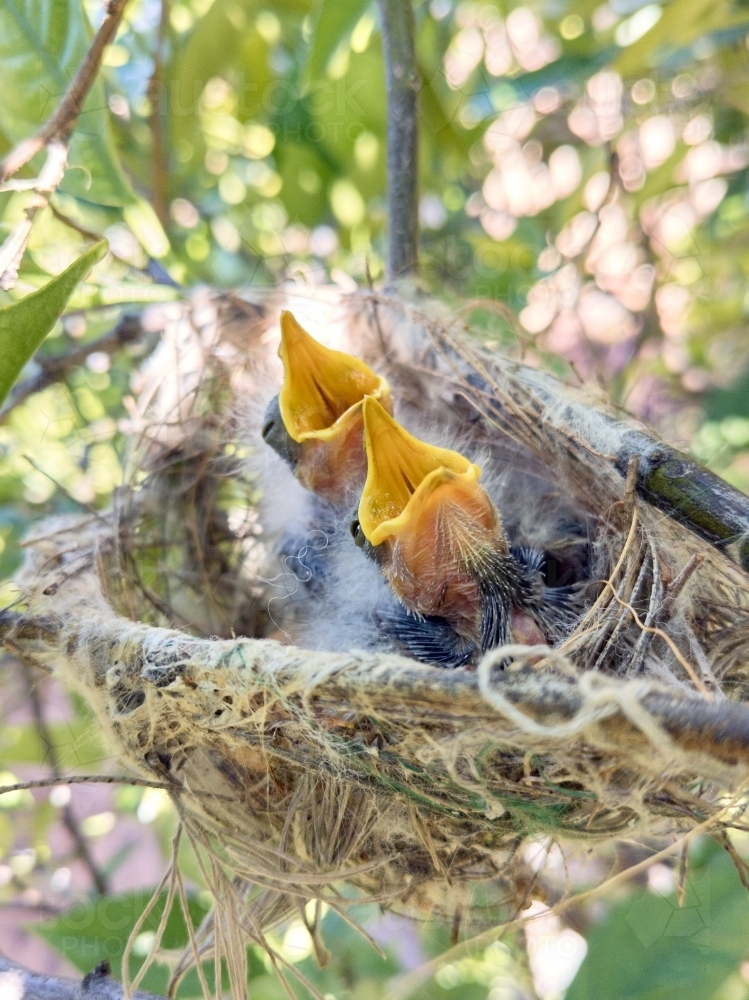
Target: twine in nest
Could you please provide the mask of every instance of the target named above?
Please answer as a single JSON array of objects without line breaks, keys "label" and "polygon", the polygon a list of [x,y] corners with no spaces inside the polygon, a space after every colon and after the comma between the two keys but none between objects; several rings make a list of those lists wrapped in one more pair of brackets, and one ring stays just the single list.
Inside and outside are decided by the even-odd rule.
[{"label": "twine in nest", "polygon": [[[128,481],[107,513],[44,522],[28,537],[20,604],[4,617],[7,645],[86,696],[120,763],[138,776],[174,785],[173,804],[217,904],[173,972],[172,987],[201,958],[225,956],[234,996],[246,992],[246,942],[263,945],[283,978],[298,975],[269,944],[265,932],[317,900],[316,917],[306,921],[321,961],[326,957],[318,920],[322,901],[348,919],[343,883],[384,906],[495,927],[516,920],[533,895],[554,897],[543,872],[530,869],[521,848],[528,837],[542,834],[563,845],[582,841],[606,845],[624,835],[661,838],[666,845],[696,830],[742,828],[749,757],[749,713],[743,703],[749,657],[749,577],[721,551],[635,496],[636,462],[616,462],[642,431],[591,407],[589,399],[532,367],[476,349],[457,322],[427,302],[417,307],[399,299],[295,290],[254,302],[205,294],[185,304],[182,317],[165,326],[161,345],[142,371],[128,463]],[[550,497],[560,483],[588,526],[593,574],[586,587],[586,604],[571,634],[555,648],[511,645],[490,651],[474,669],[443,670],[377,649],[305,650],[304,623],[291,603],[286,622],[298,645],[275,641],[274,581],[268,574],[276,540],[268,526],[261,466],[255,465],[257,418],[278,380],[275,324],[281,305],[304,310],[385,375],[413,413],[422,413],[541,482]],[[158,889],[187,907],[175,840],[172,863]]]}]

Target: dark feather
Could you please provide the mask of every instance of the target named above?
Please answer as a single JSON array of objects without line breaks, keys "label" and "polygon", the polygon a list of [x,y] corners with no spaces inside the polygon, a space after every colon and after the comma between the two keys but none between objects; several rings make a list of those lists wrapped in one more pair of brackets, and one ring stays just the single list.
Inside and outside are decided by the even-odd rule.
[{"label": "dark feather", "polygon": [[527,546],[513,546],[511,549],[511,554],[518,563],[530,574],[543,574],[546,562],[545,554],[538,549]]},{"label": "dark feather", "polygon": [[477,580],[481,597],[482,612],[481,625],[481,648],[483,652],[511,641],[511,619],[513,607],[523,607],[529,598],[531,588],[518,560],[510,553],[502,553],[486,549],[481,555],[478,565],[470,568]]},{"label": "dark feather", "polygon": [[456,633],[447,621],[437,616],[418,617],[410,613],[402,605],[394,605],[392,609],[377,616],[378,624],[384,635],[401,647],[404,653],[414,659],[441,667],[452,668],[464,666],[470,662],[476,651],[475,646]]}]

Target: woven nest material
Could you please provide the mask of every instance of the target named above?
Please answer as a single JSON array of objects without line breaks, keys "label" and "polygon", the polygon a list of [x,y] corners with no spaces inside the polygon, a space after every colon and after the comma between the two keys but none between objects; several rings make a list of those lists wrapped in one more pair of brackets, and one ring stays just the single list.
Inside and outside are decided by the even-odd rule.
[{"label": "woven nest material", "polygon": [[[107,513],[44,522],[31,534],[21,577],[24,607],[7,639],[11,648],[51,670],[88,699],[120,762],[138,775],[173,784],[175,806],[216,897],[217,908],[175,974],[214,945],[234,955],[231,979],[242,992],[242,940],[264,941],[264,931],[315,898],[344,911],[343,883],[383,905],[413,912],[466,913],[479,922],[510,920],[542,889],[521,848],[529,835],[606,844],[623,836],[675,838],[693,829],[742,827],[749,756],[749,709],[744,708],[749,670],[749,577],[727,556],[636,497],[611,458],[622,436],[640,432],[591,406],[586,394],[519,362],[479,349],[460,323],[429,302],[417,306],[396,298],[294,290],[251,301],[201,292],[165,323],[160,344],[139,375],[126,482]],[[475,669],[442,670],[381,650],[304,650],[305,616],[291,600],[280,629],[276,582],[269,576],[274,544],[257,435],[259,415],[280,381],[277,320],[283,306],[386,375],[408,413],[482,449],[492,462],[520,470],[542,500],[574,507],[586,526],[595,576],[576,627],[558,648],[513,646],[491,651]],[[172,866],[171,892],[182,885]]]}]

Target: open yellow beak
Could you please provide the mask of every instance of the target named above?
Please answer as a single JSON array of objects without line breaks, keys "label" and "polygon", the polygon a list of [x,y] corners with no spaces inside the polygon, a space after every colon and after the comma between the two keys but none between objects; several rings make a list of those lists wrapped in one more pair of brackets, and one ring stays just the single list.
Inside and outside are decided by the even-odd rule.
[{"label": "open yellow beak", "polygon": [[283,363],[285,376],[279,399],[281,415],[287,431],[292,439],[299,443],[312,439],[326,441],[347,430],[360,416],[362,400],[369,395],[379,399],[390,408],[390,391],[387,381],[375,373],[360,359],[325,347],[312,338],[288,310],[281,314],[281,344],[279,353]]},{"label": "open yellow beak", "polygon": [[433,522],[435,504],[447,499],[469,508],[479,506],[482,510],[487,507],[488,500],[478,482],[481,470],[458,452],[431,446],[415,438],[396,422],[375,399],[368,397],[363,402],[364,436],[368,467],[367,477],[358,512],[362,531],[371,544],[378,545],[388,538],[397,538],[420,523]]}]

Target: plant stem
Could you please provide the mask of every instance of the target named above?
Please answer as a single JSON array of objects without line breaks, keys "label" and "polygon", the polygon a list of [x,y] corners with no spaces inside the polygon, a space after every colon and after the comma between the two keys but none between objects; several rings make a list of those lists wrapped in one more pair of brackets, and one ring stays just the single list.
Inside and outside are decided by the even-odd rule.
[{"label": "plant stem", "polygon": [[165,50],[169,26],[169,0],[161,0],[161,9],[157,40],[154,55],[154,67],[148,90],[152,108],[150,120],[152,143],[152,194],[151,199],[154,210],[163,226],[168,225],[167,195],[168,173],[168,158],[166,128],[167,123],[164,75]]},{"label": "plant stem", "polygon": [[388,246],[386,273],[387,281],[416,272],[418,255],[418,127],[417,104],[420,80],[416,62],[414,18],[410,0],[379,0],[384,45],[387,93],[387,156]]}]

